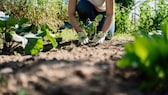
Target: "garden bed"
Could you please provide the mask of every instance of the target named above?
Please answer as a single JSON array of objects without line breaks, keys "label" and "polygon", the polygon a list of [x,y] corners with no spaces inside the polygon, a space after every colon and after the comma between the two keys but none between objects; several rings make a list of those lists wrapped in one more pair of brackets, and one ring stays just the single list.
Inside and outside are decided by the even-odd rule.
[{"label": "garden bed", "polygon": [[86,45],[82,46],[77,46],[72,42],[62,43],[60,48],[55,49],[45,52],[41,52],[38,54],[33,56],[31,55],[22,55],[18,54],[12,55],[0,55],[0,95],[158,95],[154,91],[150,91],[150,94],[144,92],[139,90],[138,86],[139,80],[139,73],[135,70],[131,69],[127,69],[121,70],[115,66],[116,62],[122,57],[124,53],[124,49],[123,45],[133,40],[128,39],[122,40],[124,39],[115,40],[117,39],[111,39],[113,40],[105,41],[104,43],[97,46],[90,46]]}]

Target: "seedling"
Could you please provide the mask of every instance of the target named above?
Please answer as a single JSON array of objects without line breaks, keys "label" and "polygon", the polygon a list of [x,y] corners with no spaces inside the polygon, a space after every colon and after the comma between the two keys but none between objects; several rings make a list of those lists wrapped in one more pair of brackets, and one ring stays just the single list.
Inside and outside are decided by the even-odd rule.
[{"label": "seedling", "polygon": [[88,37],[91,41],[97,33],[97,26],[99,22],[102,18],[102,15],[98,15],[95,19],[96,20],[92,21],[89,19],[88,18],[86,22],[84,25],[81,21],[81,24],[87,34]]}]

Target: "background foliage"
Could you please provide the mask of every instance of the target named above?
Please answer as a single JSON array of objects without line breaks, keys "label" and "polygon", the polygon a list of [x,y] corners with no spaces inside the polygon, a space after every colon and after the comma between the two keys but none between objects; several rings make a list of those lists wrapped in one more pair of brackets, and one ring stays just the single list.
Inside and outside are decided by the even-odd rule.
[{"label": "background foliage", "polygon": [[61,24],[62,20],[66,21],[67,19],[67,5],[63,4],[63,0],[1,0],[0,3],[0,10],[3,11],[7,12],[13,16],[17,17],[18,18],[24,17],[29,19],[29,22],[38,26],[43,23],[44,23],[48,24],[51,28],[55,29]]},{"label": "background foliage", "polygon": [[3,54],[10,54],[14,53],[15,48],[17,48],[20,46],[21,46],[25,54],[36,54],[43,50],[44,50],[43,43],[47,41],[47,42],[52,44],[52,48],[55,48],[57,45],[58,44],[56,39],[61,36],[58,35],[56,34],[51,33],[54,32],[45,24],[41,25],[41,29],[38,29],[35,25],[31,24],[27,24],[28,20],[29,19],[25,18],[17,19],[16,17],[7,15],[5,13],[1,12],[0,15],[0,35],[2,35],[1,40],[3,45],[0,49]]},{"label": "background foliage", "polygon": [[156,2],[156,6],[154,8],[149,5],[149,2],[153,0],[146,0],[142,5],[140,9],[140,13],[139,24],[136,26],[135,31],[135,38],[134,42],[125,45],[126,54],[123,57],[117,64],[117,66],[121,68],[130,67],[138,69],[143,75],[142,74],[142,79],[140,87],[144,89],[152,89],[162,91],[168,88],[166,84],[167,84],[168,74],[168,63],[167,65],[168,59],[168,48],[167,50],[168,44],[168,16],[167,18],[168,11],[167,2],[166,4],[165,0],[161,0],[158,2]]},{"label": "background foliage", "polygon": [[127,33],[131,31],[133,31],[134,25],[131,20],[130,18],[130,14],[129,10],[124,8],[125,7],[120,7],[120,4],[116,4],[115,11],[116,9],[115,18],[116,31],[122,33]]},{"label": "background foliage", "polygon": [[131,8],[134,4],[134,0],[115,0],[116,3],[120,5],[120,7],[123,6],[121,7]]},{"label": "background foliage", "polygon": [[166,89],[167,87],[168,86],[164,84],[167,84],[168,74],[168,63],[167,65],[168,59],[168,48],[167,50],[168,44],[168,23],[166,23],[162,25],[162,34],[160,35],[156,34],[150,35],[143,35],[145,34],[138,35],[135,37],[135,41],[132,43],[126,44],[125,47],[126,53],[124,57],[117,63],[117,66],[122,68],[129,67],[135,68],[141,71],[143,75],[142,74],[143,81],[141,81],[141,88],[146,89],[146,88],[151,89],[158,89],[158,90],[162,89]]},{"label": "background foliage", "polygon": [[149,4],[150,1],[151,3],[151,0],[147,0],[147,1],[143,3],[140,9],[140,17],[139,21],[140,23],[138,27],[138,30],[146,32],[153,32],[151,31],[156,32],[154,31],[162,29],[161,28],[160,26],[162,21],[162,23],[168,22],[168,3],[167,5],[166,0],[159,0],[159,2],[156,2],[156,6],[152,7]]}]

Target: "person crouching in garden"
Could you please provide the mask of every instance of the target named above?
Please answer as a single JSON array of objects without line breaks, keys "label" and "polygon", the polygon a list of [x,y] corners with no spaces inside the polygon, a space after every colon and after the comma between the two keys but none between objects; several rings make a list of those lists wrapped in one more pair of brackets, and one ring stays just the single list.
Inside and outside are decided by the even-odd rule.
[{"label": "person crouching in garden", "polygon": [[86,23],[87,19],[90,19],[90,21],[94,21],[94,20],[98,15],[102,15],[102,19],[100,21],[97,26],[97,33],[96,37],[93,38],[92,42],[95,43],[100,44],[98,43],[103,43],[104,40],[110,36],[112,37],[113,33],[114,35],[115,25],[115,18],[114,20],[115,13],[114,15],[115,11],[114,0],[80,0],[78,3],[78,0],[69,0],[68,5],[68,11],[69,21],[72,26],[73,26],[78,35],[78,41],[80,44],[81,45],[89,43],[89,39],[84,31],[81,26],[79,22],[77,17],[76,16],[76,11],[77,11],[79,18],[83,23]]}]

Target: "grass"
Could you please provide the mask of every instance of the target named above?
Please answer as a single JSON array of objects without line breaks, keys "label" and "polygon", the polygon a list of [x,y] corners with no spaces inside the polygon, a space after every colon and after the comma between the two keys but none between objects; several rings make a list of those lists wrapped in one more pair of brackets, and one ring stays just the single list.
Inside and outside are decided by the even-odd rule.
[{"label": "grass", "polygon": [[[75,30],[71,29],[64,29],[63,31],[62,29],[61,35],[63,39],[63,41],[64,41],[67,42],[65,41],[77,40],[77,32],[76,34]],[[115,32],[115,34],[112,38],[112,40],[133,40],[134,38],[131,33],[119,33]]]},{"label": "grass", "polygon": [[134,40],[134,38],[132,34],[130,33],[119,33],[121,32],[117,33],[117,31],[114,36],[113,35],[112,39],[117,40]]},{"label": "grass", "polygon": [[41,26],[40,25],[45,23],[50,26],[49,27],[53,29],[57,29],[57,28],[62,22],[67,20],[67,5],[60,5],[62,4],[62,0],[38,0],[38,4],[35,5],[34,2],[34,0],[30,1],[32,0],[28,1],[31,3],[25,4],[25,0],[0,0],[0,10],[6,12],[7,12],[12,16],[14,16],[18,18],[24,17],[29,19],[29,23],[34,24],[37,26]]}]

